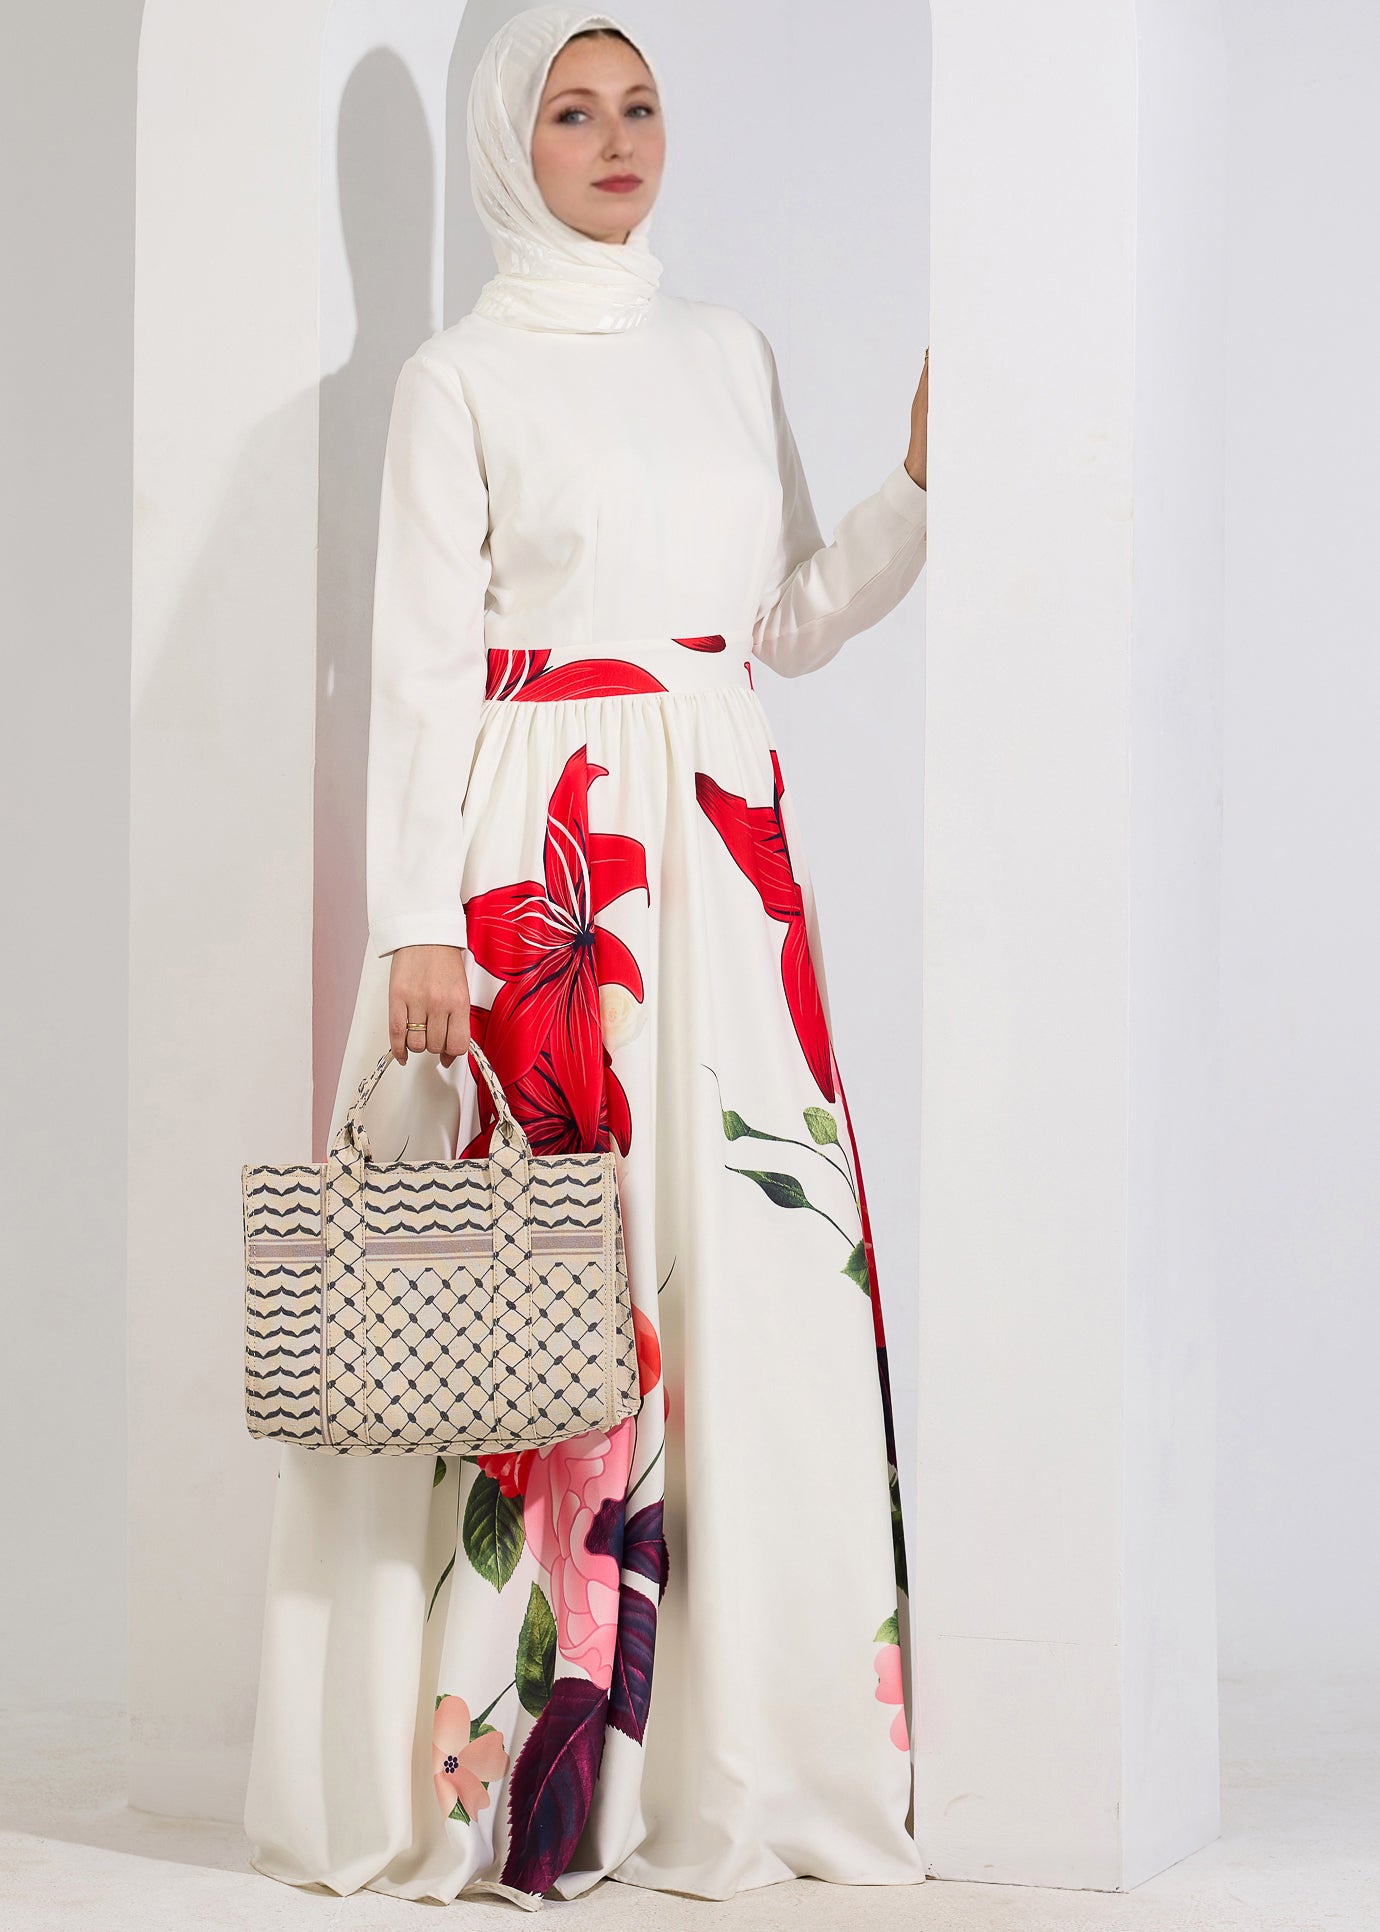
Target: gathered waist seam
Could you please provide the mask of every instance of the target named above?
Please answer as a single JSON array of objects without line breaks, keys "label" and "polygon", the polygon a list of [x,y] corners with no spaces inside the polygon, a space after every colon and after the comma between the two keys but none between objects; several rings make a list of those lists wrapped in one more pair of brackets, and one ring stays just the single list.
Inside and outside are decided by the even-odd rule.
[{"label": "gathered waist seam", "polygon": [[664,636],[622,639],[589,644],[523,648],[487,646],[486,698],[498,701],[552,701],[664,695],[722,688],[752,688],[751,637],[734,640],[727,634]]}]

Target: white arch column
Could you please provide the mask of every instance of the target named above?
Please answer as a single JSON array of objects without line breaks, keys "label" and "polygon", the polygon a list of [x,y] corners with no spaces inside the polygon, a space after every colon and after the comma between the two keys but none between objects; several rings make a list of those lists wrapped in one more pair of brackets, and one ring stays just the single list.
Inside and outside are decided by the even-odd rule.
[{"label": "white arch column", "polygon": [[1218,1831],[1213,1528],[1213,1269],[1222,571],[1221,50],[1213,0],[934,0],[931,515],[928,567],[920,1208],[919,1539],[910,1572],[916,1639],[917,1829],[938,1876],[1078,1887],[1128,1888],[1202,1845]]},{"label": "white arch column", "polygon": [[302,1158],[312,1131],[312,934],[320,257],[320,71],[329,0],[147,0],[140,51],[137,153],[133,682],[132,716],[129,1292],[130,1790],[134,1804],[166,1813],[238,1818],[252,1721],[275,1452],[246,1435],[242,1386],[243,1273],[238,1183],[243,1160]]}]

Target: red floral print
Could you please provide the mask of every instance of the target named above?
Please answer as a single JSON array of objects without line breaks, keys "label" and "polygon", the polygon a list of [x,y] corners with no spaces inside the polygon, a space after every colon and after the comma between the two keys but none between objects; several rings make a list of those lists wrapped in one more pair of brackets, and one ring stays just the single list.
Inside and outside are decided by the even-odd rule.
[{"label": "red floral print", "polygon": [[[603,1085],[599,1121],[592,1138],[577,1117],[555,1074],[551,1054],[544,1048],[528,1073],[514,1079],[494,1061],[515,1117],[520,1121],[535,1152],[542,1154],[607,1150],[612,1141],[626,1157],[631,1144],[631,1115],[625,1091],[613,1070],[607,1046],[603,1050]],[[462,1149],[461,1158],[475,1158],[490,1152],[490,1135],[496,1115],[486,1084],[478,1086],[479,1122],[475,1137]],[[490,1009],[471,1007],[471,1030],[492,1061],[493,1055],[481,1030],[487,1026]]]},{"label": "red floral print", "polygon": [[662,693],[668,688],[643,666],[618,658],[596,658],[576,660],[548,669],[551,651],[494,649],[487,652],[487,698],[538,701]]},{"label": "red floral print", "polygon": [[534,1447],[519,1451],[476,1455],[474,1459],[479,1468],[498,1482],[501,1494],[512,1500],[524,1494],[529,1468],[538,1450]]},{"label": "red floral print", "polygon": [[785,788],[778,756],[774,747],[770,754],[773,773],[773,798],[770,806],[749,806],[743,796],[728,792],[706,772],[695,772],[697,799],[741,870],[755,884],[767,916],[786,925],[781,958],[782,981],[788,1009],[808,1066],[822,1094],[832,1101],[836,1094],[830,1037],[808,942],[801,889],[793,874],[779,805]]},{"label": "red floral print", "polygon": [[651,1320],[640,1308],[634,1306],[633,1315],[640,1389],[644,1395],[656,1387],[661,1377],[661,1352],[658,1332]]},{"label": "red floral print", "polygon": [[638,964],[626,944],[595,921],[612,901],[633,890],[649,893],[644,845],[627,835],[589,831],[588,786],[608,769],[590,763],[583,745],[569,756],[548,802],[543,878],[490,889],[465,902],[468,947],[479,967],[504,983],[487,1014],[483,1046],[516,1109],[515,1085],[533,1118],[575,1135],[576,1149],[594,1149],[601,1128],[625,1140],[628,1128],[626,1098],[610,1077],[600,1018],[600,985],[617,984],[641,1002],[645,994]]},{"label": "red floral print", "polygon": [[689,649],[707,652],[719,652],[726,649],[726,639],[723,635],[715,634],[710,636],[694,637],[678,637],[671,640]]}]

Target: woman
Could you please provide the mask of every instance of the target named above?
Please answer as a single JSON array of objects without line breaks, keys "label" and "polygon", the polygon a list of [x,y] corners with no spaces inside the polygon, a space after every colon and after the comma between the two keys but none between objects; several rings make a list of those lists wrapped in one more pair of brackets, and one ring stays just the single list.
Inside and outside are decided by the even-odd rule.
[{"label": "woman", "polygon": [[663,295],[646,237],[664,155],[661,88],[646,55],[609,15],[543,5],[513,18],[485,48],[470,94],[472,184],[499,263],[470,315],[422,344],[399,375],[385,459],[375,597],[367,846],[370,945],[337,1097],[336,1124],[387,1030],[402,1068],[369,1104],[376,1158],[484,1152],[492,1113],[463,1056],[480,1041],[538,1149],[617,1148],[643,1398],[636,1418],[543,1451],[439,1460],[282,1450],[246,1826],[256,1869],[285,1881],[435,1900],[494,1892],[532,1909],[605,1877],[714,1899],[799,1874],[845,1883],[913,1883],[925,1874],[911,1831],[905,1577],[884,1344],[861,1178],[831,1040],[813,900],[782,770],[752,684],[754,658],[792,676],[819,664],[899,602],[925,561],[925,374],[904,461],[822,541],[764,336],[733,309]]}]

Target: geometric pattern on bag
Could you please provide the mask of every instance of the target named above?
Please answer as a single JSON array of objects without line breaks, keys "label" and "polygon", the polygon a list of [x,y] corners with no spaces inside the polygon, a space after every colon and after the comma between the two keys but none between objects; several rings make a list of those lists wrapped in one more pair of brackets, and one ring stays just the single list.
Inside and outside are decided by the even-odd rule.
[{"label": "geometric pattern on bag", "polygon": [[393,1056],[391,1047],[362,1081],[323,1164],[246,1164],[242,1171],[246,1295],[244,1349],[246,1422],[250,1434],[342,1454],[479,1454],[551,1444],[635,1415],[642,1400],[613,1151],[535,1155],[483,1050],[472,1044],[469,1052],[492,1096],[497,1118],[487,1158],[374,1163],[361,1114]]}]

